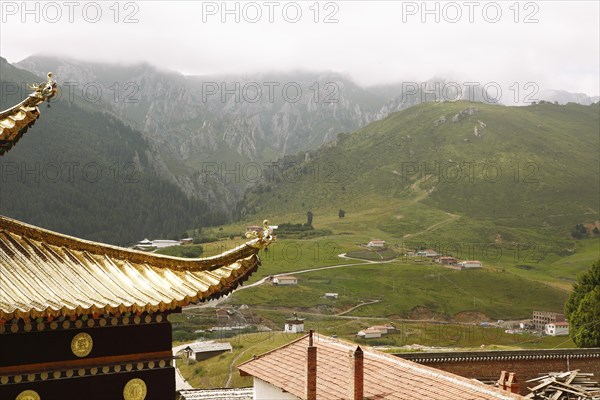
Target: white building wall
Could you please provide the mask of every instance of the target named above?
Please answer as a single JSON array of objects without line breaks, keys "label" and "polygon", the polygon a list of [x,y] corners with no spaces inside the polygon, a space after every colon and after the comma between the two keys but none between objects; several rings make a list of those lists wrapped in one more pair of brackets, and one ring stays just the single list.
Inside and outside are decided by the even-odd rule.
[{"label": "white building wall", "polygon": [[569,327],[559,326],[554,325],[556,324],[546,324],[545,327],[545,334],[548,335],[554,336],[567,335],[569,334]]},{"label": "white building wall", "polygon": [[304,324],[290,324],[286,323],[285,326],[285,332],[297,333],[301,333],[304,332]]},{"label": "white building wall", "polygon": [[383,337],[382,336],[381,332],[365,331],[360,331],[357,335],[357,336],[365,339],[379,338]]},{"label": "white building wall", "polygon": [[182,244],[178,241],[168,240],[153,240],[152,245],[158,249],[168,247],[181,245]]},{"label": "white building wall", "polygon": [[555,330],[555,334],[556,336],[565,335],[569,335],[569,328],[567,327],[556,327]]},{"label": "white building wall", "polygon": [[285,392],[279,388],[269,383],[258,378],[254,377],[253,381],[254,393],[254,400],[301,400],[300,398],[293,395],[287,392]]}]

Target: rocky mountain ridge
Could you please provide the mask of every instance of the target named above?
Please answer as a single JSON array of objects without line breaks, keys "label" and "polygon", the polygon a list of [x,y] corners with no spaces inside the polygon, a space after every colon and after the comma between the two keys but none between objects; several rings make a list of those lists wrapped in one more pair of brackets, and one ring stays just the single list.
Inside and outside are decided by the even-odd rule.
[{"label": "rocky mountain ridge", "polygon": [[245,76],[188,76],[170,71],[164,71],[147,64],[128,65],[100,64],[55,57],[32,56],[16,64],[20,67],[41,76],[52,70],[61,86],[85,99],[95,107],[101,104],[142,132],[154,152],[152,166],[157,174],[177,184],[188,196],[202,199],[226,211],[231,210],[246,189],[257,182],[247,176],[245,169],[258,169],[285,156],[308,153],[336,139],[339,133],[353,132],[373,122],[423,102],[464,100],[486,102],[486,94],[437,77],[426,82],[394,84],[363,88],[344,75],[328,72],[297,72],[260,74]]}]

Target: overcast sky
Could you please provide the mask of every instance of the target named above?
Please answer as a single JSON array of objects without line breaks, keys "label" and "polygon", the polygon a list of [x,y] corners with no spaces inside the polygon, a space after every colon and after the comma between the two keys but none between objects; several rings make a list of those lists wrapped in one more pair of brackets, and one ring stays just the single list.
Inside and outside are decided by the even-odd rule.
[{"label": "overcast sky", "polygon": [[375,1],[316,1],[292,1],[226,2],[226,8],[232,12],[227,14],[222,2],[183,1],[179,2],[146,1],[116,2],[28,2],[26,11],[21,1],[1,1],[0,54],[13,63],[33,54],[44,53],[111,63],[131,63],[144,61],[165,69],[176,70],[186,74],[247,73],[300,69],[342,71],[362,85],[425,80],[437,75],[464,81],[518,83],[522,87],[529,81],[542,87],[599,95],[600,55],[599,1],[475,1],[439,2]]}]

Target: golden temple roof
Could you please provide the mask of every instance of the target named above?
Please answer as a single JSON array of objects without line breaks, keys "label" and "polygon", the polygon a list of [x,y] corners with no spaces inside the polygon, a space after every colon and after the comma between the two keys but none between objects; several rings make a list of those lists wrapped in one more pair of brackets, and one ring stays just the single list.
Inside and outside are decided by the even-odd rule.
[{"label": "golden temple roof", "polygon": [[9,320],[15,318],[32,318],[130,312],[153,312],[173,309],[217,297],[229,293],[254,272],[260,263],[257,252],[273,240],[267,230],[256,238],[234,249],[217,256],[198,259],[187,259],[147,253],[89,241],[56,233],[8,218],[0,216],[0,320]]},{"label": "golden temple roof", "polygon": [[24,133],[27,132],[28,128],[33,125],[39,116],[40,112],[37,106],[47,100],[53,97],[57,92],[57,87],[56,82],[52,80],[52,74],[49,73],[47,82],[36,85],[32,87],[33,93],[20,103],[4,111],[0,112],[0,156],[12,148]]},{"label": "golden temple roof", "polygon": [[[263,232],[254,234],[254,238],[241,246],[217,256],[198,259],[188,259],[165,256],[122,248],[89,241],[56,233],[5,217],[0,216],[0,324],[13,319],[33,319],[49,317],[164,311],[221,296],[230,292],[251,275],[259,265],[258,251],[271,243],[272,239],[266,220]],[[33,93],[17,105],[0,113],[0,157],[13,146],[39,116],[38,105],[56,95],[57,86],[49,72],[47,82],[32,86]]]}]

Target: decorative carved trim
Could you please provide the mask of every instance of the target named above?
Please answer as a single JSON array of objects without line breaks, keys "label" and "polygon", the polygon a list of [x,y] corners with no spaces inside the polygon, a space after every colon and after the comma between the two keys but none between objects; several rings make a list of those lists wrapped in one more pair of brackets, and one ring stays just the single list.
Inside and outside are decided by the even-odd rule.
[{"label": "decorative carved trim", "polygon": [[63,320],[57,319],[50,320],[41,318],[34,321],[13,320],[3,324],[0,323],[0,335],[27,332],[37,332],[59,330],[71,330],[80,329],[84,327],[112,327],[130,325],[144,325],[168,322],[168,313],[154,313],[150,314],[146,313],[137,316],[134,314],[129,313],[124,316],[116,317],[110,315],[98,318],[80,318],[73,320],[68,318]]},{"label": "decorative carved trim", "polygon": [[[15,371],[14,366],[11,372],[7,372],[8,368],[4,368],[0,369],[0,385],[6,385],[37,382],[41,382],[53,380],[66,379],[103,375],[169,368],[172,366],[172,356],[170,351],[157,353],[148,353],[136,355],[137,357],[126,356],[76,360],[68,362],[55,363],[37,364],[35,371]],[[147,358],[150,355],[154,355],[154,357]]]},{"label": "decorative carved trim", "polygon": [[572,360],[579,359],[600,358],[600,349],[556,349],[552,350],[536,350],[479,352],[459,352],[437,353],[398,353],[393,355],[398,357],[422,364],[441,363],[480,362],[489,361],[505,361],[528,360],[543,360],[566,359]]}]

